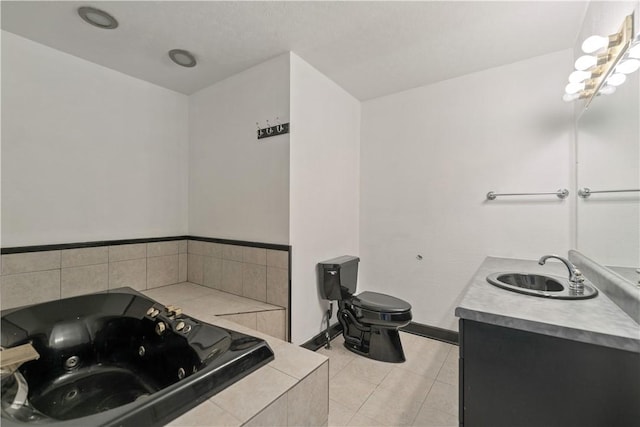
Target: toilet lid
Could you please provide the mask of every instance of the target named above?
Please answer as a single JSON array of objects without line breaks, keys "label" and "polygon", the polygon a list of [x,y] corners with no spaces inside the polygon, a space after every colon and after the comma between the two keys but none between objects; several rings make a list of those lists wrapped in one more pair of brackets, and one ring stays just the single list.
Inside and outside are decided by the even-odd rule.
[{"label": "toilet lid", "polygon": [[412,306],[407,302],[403,300],[384,294],[366,291],[356,295],[352,302],[355,306],[374,311],[396,313],[410,311]]}]

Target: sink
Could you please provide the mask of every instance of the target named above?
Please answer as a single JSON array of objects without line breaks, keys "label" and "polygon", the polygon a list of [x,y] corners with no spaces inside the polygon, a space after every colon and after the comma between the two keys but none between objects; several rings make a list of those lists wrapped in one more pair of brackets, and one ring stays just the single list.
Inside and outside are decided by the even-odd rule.
[{"label": "sink", "polygon": [[498,273],[493,273],[487,276],[487,281],[491,284],[500,288],[515,292],[534,296],[558,299],[586,299],[595,297],[598,293],[597,289],[587,283],[584,284],[584,292],[578,293],[570,288],[568,279],[556,276],[517,272],[500,272]]}]

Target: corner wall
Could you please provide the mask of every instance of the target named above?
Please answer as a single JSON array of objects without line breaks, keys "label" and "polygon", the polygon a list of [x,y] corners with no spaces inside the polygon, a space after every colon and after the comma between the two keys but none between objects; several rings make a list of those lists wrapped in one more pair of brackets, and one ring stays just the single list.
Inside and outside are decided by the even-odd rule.
[{"label": "corner wall", "polygon": [[[384,292],[412,303],[415,322],[457,331],[454,309],[474,272],[487,255],[533,259],[549,253],[566,253],[571,246],[571,208],[574,195],[572,157],[573,142],[572,107],[562,101],[562,91],[573,60],[569,49],[364,102],[362,109],[361,171],[360,271],[359,289]],[[564,202],[553,196],[505,197],[487,202],[486,192],[547,192],[567,187],[572,193]]]},{"label": "corner wall", "polygon": [[296,55],[291,53],[291,130],[290,167],[290,243],[292,247],[292,343],[300,344],[322,331],[324,327],[323,322],[328,304],[318,295],[317,263],[344,254],[358,255],[359,225],[359,198],[360,102]]},{"label": "corner wall", "polygon": [[273,125],[277,116],[283,124],[289,120],[289,54],[284,54],[226,79],[195,93],[189,97],[189,122],[190,136],[189,159],[189,233],[193,235],[277,244],[289,244],[289,135],[283,135],[257,140],[257,122],[265,128],[267,119]]},{"label": "corner wall", "polygon": [[179,235],[187,233],[187,155],[188,137],[186,96],[120,73],[3,31],[2,36],[2,247]]}]

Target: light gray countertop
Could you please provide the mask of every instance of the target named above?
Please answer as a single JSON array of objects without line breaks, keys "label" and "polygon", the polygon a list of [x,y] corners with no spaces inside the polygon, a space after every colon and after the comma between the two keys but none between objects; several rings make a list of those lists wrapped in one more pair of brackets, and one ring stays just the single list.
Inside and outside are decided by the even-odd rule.
[{"label": "light gray countertop", "polygon": [[559,262],[548,262],[543,266],[538,265],[537,261],[502,258],[487,257],[476,272],[469,285],[467,291],[455,311],[456,317],[577,341],[630,351],[640,352],[640,326],[602,292],[592,299],[580,300],[557,300],[516,293],[493,286],[486,281],[486,275],[498,272],[520,272],[568,276],[567,268]]}]

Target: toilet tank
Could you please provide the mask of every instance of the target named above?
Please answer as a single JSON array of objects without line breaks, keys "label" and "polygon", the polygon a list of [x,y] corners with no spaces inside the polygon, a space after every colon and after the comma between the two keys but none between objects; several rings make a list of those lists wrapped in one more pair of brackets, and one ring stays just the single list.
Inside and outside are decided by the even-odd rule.
[{"label": "toilet tank", "polygon": [[345,255],[322,262],[318,264],[320,276],[320,294],[323,299],[332,300],[339,300],[354,294],[356,290],[359,258],[355,256]]}]

